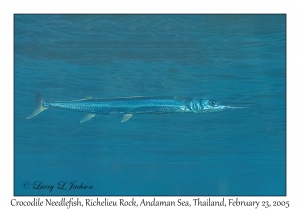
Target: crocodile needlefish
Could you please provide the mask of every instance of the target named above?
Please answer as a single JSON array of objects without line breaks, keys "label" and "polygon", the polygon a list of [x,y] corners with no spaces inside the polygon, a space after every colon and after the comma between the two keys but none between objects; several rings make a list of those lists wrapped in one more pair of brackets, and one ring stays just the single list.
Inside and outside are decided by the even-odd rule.
[{"label": "crocodile needlefish", "polygon": [[233,106],[225,105],[217,101],[206,99],[183,97],[143,97],[139,96],[135,97],[125,97],[104,99],[88,97],[84,99],[71,101],[63,101],[49,102],[45,101],[39,92],[37,90],[35,97],[35,108],[31,114],[25,119],[29,119],[37,115],[41,112],[49,108],[57,108],[82,112],[86,115],[81,119],[81,123],[88,121],[97,114],[123,115],[122,123],[130,119],[134,114],[151,113],[201,113],[221,111],[223,110],[239,108],[244,108],[239,106]]}]

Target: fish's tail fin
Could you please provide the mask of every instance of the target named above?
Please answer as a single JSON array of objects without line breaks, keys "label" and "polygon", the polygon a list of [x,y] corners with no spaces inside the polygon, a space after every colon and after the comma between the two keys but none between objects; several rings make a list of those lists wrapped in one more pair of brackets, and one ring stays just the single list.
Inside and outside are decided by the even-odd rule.
[{"label": "fish's tail fin", "polygon": [[29,119],[37,115],[41,112],[45,110],[46,109],[47,109],[44,105],[44,99],[43,99],[41,94],[37,91],[35,95],[35,107],[33,111],[26,119]]}]

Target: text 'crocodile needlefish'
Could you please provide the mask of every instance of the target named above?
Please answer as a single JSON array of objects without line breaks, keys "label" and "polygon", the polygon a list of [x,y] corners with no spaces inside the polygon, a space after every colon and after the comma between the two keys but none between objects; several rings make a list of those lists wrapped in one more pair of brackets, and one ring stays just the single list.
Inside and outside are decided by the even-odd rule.
[{"label": "text 'crocodile needlefish'", "polygon": [[88,121],[97,114],[123,115],[122,123],[130,119],[134,114],[157,113],[203,113],[221,111],[231,109],[242,108],[244,107],[224,105],[220,102],[212,100],[195,98],[181,97],[144,97],[140,96],[134,97],[126,97],[102,99],[89,97],[84,99],[71,101],[64,101],[48,102],[44,100],[39,92],[36,92],[35,99],[35,108],[31,114],[25,119],[30,119],[46,109],[51,108],[57,108],[82,112],[86,113],[80,123]]}]

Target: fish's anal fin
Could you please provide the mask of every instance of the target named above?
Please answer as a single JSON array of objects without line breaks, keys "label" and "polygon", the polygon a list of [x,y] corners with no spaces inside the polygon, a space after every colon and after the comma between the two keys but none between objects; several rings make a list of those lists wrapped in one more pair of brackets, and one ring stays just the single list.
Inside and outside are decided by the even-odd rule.
[{"label": "fish's anal fin", "polygon": [[89,113],[85,115],[80,121],[80,123],[83,123],[89,120],[95,116],[97,114],[93,113]]},{"label": "fish's anal fin", "polygon": [[121,122],[125,122],[129,120],[132,116],[132,114],[125,114],[122,120],[121,121]]}]

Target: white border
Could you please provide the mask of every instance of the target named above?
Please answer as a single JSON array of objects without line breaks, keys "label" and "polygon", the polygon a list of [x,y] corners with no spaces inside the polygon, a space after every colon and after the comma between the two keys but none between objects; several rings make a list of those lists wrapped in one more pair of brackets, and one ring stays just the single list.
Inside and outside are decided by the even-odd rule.
[{"label": "white border", "polygon": [[[0,0],[0,17],[1,31],[0,35],[1,57],[1,84],[1,115],[2,119],[1,128],[1,145],[0,149],[1,159],[1,182],[0,187],[1,196],[0,203],[1,209],[7,209],[12,208],[9,201],[13,198],[13,95],[13,14],[18,13],[199,13],[268,13],[276,13],[287,14],[287,98],[288,103],[287,106],[287,158],[288,162],[287,167],[287,197],[252,197],[252,199],[259,200],[286,200],[290,201],[290,209],[299,209],[299,178],[299,140],[297,137],[297,128],[299,131],[299,126],[296,119],[299,119],[298,103],[299,90],[297,87],[299,80],[298,74],[299,70],[298,59],[299,61],[299,24],[300,17],[298,8],[296,1],[291,1],[287,3],[283,1],[259,0],[246,1],[236,0],[225,1],[223,0],[199,1],[194,0],[190,1],[171,1],[153,0],[149,1],[133,0],[107,0],[101,1],[97,0],[73,1],[51,0],[53,1],[23,0]],[[34,197],[17,197],[18,200],[30,200]],[[251,200],[251,197],[240,197],[244,200]],[[178,197],[170,197],[171,200],[176,200]],[[59,196],[55,198],[59,201]],[[83,199],[86,197],[79,197]]]}]

